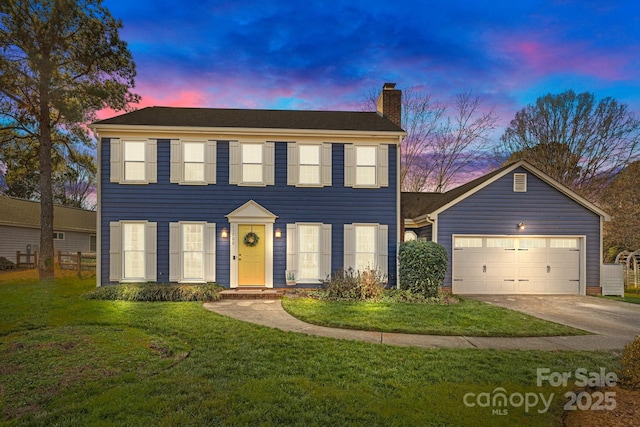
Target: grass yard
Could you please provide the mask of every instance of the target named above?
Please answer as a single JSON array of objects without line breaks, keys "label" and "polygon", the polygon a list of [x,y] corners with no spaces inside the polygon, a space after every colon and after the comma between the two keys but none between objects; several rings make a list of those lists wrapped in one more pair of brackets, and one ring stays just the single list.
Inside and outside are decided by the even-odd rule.
[{"label": "grass yard", "polygon": [[612,296],[607,296],[606,298],[612,299],[618,301],[622,301],[630,303],[639,304],[640,304],[640,290],[634,290],[632,291],[626,291],[624,295],[626,295],[624,297]]},{"label": "grass yard", "polygon": [[[0,426],[222,425],[383,426],[444,425],[466,426],[493,425],[551,426],[561,424],[564,388],[536,387],[536,368],[573,372],[576,368],[618,370],[620,355],[606,352],[566,352],[424,349],[388,346],[310,336],[279,331],[230,319],[203,309],[200,303],[146,303],[88,300],[81,296],[95,287],[94,279],[63,278],[50,285],[41,285],[28,278],[5,280],[0,274]],[[508,393],[553,393],[552,403],[548,412],[538,413],[542,405],[533,408],[509,407],[505,415],[493,415],[492,408],[464,404],[466,393],[491,393],[501,386]]]},{"label": "grass yard", "polygon": [[330,301],[296,297],[283,299],[283,306],[288,313],[306,322],[323,326],[376,331],[436,335],[477,336],[507,336],[516,337],[555,336],[589,334],[584,331],[559,324],[538,319],[525,314],[469,299],[462,299],[459,303],[447,305],[432,305],[399,303]]}]

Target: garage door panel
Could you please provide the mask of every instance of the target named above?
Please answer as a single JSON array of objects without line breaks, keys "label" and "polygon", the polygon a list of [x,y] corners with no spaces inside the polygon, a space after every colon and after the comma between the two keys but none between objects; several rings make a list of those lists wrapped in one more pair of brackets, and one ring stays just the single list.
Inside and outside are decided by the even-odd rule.
[{"label": "garage door panel", "polygon": [[578,294],[580,290],[580,242],[578,238],[539,237],[531,238],[486,236],[468,238],[461,244],[473,243],[476,247],[454,251],[453,268],[454,275],[453,293],[518,294]]}]

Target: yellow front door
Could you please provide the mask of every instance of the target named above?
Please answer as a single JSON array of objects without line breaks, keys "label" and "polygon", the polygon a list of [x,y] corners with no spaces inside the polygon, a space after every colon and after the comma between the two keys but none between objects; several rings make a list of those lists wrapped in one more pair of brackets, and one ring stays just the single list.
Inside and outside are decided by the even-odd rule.
[{"label": "yellow front door", "polygon": [[238,286],[265,286],[265,225],[238,225]]}]

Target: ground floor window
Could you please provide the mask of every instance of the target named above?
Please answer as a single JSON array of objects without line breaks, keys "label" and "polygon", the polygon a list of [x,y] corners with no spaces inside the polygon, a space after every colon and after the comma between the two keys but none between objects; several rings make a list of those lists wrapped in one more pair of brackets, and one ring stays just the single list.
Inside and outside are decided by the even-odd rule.
[{"label": "ground floor window", "polygon": [[361,223],[354,224],[345,224],[344,229],[344,268],[356,271],[376,270],[386,276],[388,273],[388,226],[383,224]]},{"label": "ground floor window", "polygon": [[331,225],[319,223],[298,223],[287,225],[287,270],[294,273],[297,283],[317,283],[325,280],[331,275]]},{"label": "ground floor window", "polygon": [[139,282],[156,281],[156,273],[157,259],[156,255],[157,223],[145,221],[117,221],[110,223],[110,232],[109,253],[110,257],[109,276],[110,281]]},{"label": "ground floor window", "polygon": [[170,255],[169,280],[173,282],[187,282],[198,283],[215,281],[215,255],[216,241],[215,224],[203,222],[178,222],[170,223],[169,248]]}]

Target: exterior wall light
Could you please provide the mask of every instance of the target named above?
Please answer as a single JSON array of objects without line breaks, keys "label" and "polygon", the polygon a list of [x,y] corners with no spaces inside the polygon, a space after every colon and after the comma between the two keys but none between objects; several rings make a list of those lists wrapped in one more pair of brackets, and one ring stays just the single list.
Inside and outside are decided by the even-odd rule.
[{"label": "exterior wall light", "polygon": [[518,225],[518,229],[520,230],[524,230],[525,228],[525,224],[522,222],[521,221]]},{"label": "exterior wall light", "polygon": [[276,228],[275,233],[275,238],[280,239],[282,236],[282,232],[280,228]]},{"label": "exterior wall light", "polygon": [[225,226],[221,231],[221,238],[225,239],[228,238],[228,230]]}]

